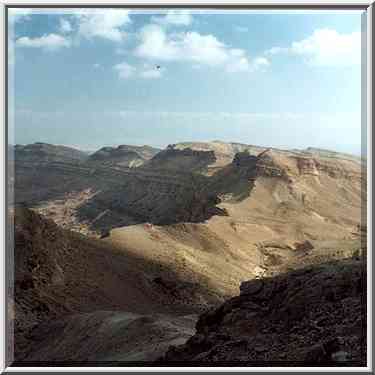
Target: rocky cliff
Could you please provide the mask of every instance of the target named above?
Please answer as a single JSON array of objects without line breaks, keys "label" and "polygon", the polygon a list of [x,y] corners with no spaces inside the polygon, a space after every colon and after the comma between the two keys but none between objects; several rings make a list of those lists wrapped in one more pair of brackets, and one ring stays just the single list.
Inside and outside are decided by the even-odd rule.
[{"label": "rocky cliff", "polygon": [[180,365],[183,363],[212,365],[255,366],[363,366],[366,361],[366,278],[363,258],[358,260],[347,260],[303,269],[271,278],[258,279],[241,283],[240,295],[229,300],[218,308],[201,315],[196,325],[196,334],[183,345],[170,348],[159,363]]},{"label": "rocky cliff", "polygon": [[141,146],[121,145],[117,147],[104,147],[95,152],[96,153],[91,154],[88,160],[89,163],[94,165],[111,166],[116,166],[132,168],[141,166],[148,160],[149,160],[161,150],[148,146]]},{"label": "rocky cliff", "polygon": [[173,148],[173,145],[169,145],[165,150],[163,150],[154,156],[146,165],[149,168],[168,170],[178,170],[182,171],[203,173],[207,171],[208,166],[216,161],[216,157],[214,151],[210,150],[211,151],[194,150],[189,148],[179,149]]}]

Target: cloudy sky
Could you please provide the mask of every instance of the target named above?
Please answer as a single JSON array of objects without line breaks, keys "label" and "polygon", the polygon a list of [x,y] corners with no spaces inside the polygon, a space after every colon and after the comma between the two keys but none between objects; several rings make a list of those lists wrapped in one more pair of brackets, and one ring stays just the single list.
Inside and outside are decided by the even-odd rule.
[{"label": "cloudy sky", "polygon": [[38,141],[75,146],[90,150],[106,145],[131,144],[147,144],[162,147],[175,142],[221,140],[279,147],[303,148],[313,146],[360,154],[361,150],[361,12],[265,12],[161,11],[129,11],[125,9],[77,9],[53,11],[47,10],[9,9],[10,121],[15,126],[10,129],[10,142],[25,144]]}]

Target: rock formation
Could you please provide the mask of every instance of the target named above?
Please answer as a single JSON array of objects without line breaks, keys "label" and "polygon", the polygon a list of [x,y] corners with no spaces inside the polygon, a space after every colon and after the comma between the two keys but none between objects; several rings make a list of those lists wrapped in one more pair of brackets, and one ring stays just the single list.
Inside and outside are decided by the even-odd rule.
[{"label": "rock formation", "polygon": [[161,150],[147,146],[139,146],[121,145],[116,148],[112,147],[104,147],[89,156],[88,162],[91,164],[105,166],[118,166],[124,168],[131,168],[138,167],[144,164],[148,160],[157,154]]},{"label": "rock formation", "polygon": [[184,363],[222,366],[226,365],[237,366],[363,366],[366,361],[366,277],[363,259],[357,260],[346,260],[303,269],[271,278],[256,279],[241,284],[240,295],[229,300],[218,308],[201,315],[196,325],[196,334],[181,346],[171,347],[159,363],[180,365]]}]

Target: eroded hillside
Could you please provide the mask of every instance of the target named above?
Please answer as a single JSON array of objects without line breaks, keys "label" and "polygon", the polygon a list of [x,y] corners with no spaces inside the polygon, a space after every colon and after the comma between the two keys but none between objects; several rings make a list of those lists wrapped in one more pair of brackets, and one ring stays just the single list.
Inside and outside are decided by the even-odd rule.
[{"label": "eroded hillside", "polygon": [[184,363],[229,366],[347,366],[364,366],[366,362],[366,279],[363,258],[327,263],[323,265],[306,268],[272,278],[259,279],[241,283],[240,295],[229,300],[218,308],[201,315],[196,325],[196,333],[183,345],[171,348],[158,363],[180,365]]},{"label": "eroded hillside", "polygon": [[[15,304],[17,357],[31,361],[52,360],[118,360],[151,361],[164,354],[169,344],[183,344],[191,334],[196,314],[216,306],[237,294],[239,285],[246,280],[280,277],[294,270],[362,256],[366,241],[364,215],[366,180],[360,161],[347,156],[320,150],[291,151],[220,142],[174,144],[156,154],[147,149],[141,163],[126,164],[142,151],[123,147],[100,150],[97,156],[73,161],[64,147],[64,157],[56,160],[57,149],[46,147],[53,156],[35,154],[31,158],[15,157],[15,203],[26,208],[16,209],[16,297]],[[73,337],[87,338],[87,347],[77,348]],[[140,340],[136,349],[131,345],[138,331]],[[96,332],[89,338],[85,337],[87,331]],[[30,343],[35,343],[37,350],[30,350]],[[155,345],[149,341],[148,337],[154,337]],[[122,339],[126,331],[130,336]]]},{"label": "eroded hillside", "polygon": [[[87,238],[77,233],[61,229],[51,221],[25,208],[17,207],[14,214],[15,232],[14,261],[15,259],[14,293],[11,297],[11,314],[14,318],[15,348],[15,357],[16,361],[31,360],[89,360],[82,351],[68,354],[78,335],[92,327],[90,321],[98,330],[101,324],[114,324],[119,320],[119,325],[125,325],[137,320],[141,326],[143,317],[152,329],[162,330],[162,325],[171,326],[170,333],[156,339],[155,345],[185,338],[195,320],[195,314],[221,301],[222,297],[204,286],[203,280],[190,273],[183,275],[163,263],[140,257],[130,249],[122,246],[120,250],[100,240]],[[39,351],[42,340],[54,340],[58,329],[64,330],[65,324],[69,325],[69,335],[62,343],[60,338],[55,354],[43,354]],[[92,356],[89,346],[99,344],[99,336],[86,348]],[[112,330],[121,342],[121,331],[116,332],[116,324]],[[127,345],[127,350],[131,351],[131,338]],[[107,352],[115,355],[115,351],[109,347]],[[151,345],[148,350],[159,352]]]},{"label": "eroded hillside", "polygon": [[[173,266],[206,275],[212,285],[220,285],[219,290],[234,294],[240,281],[262,274],[274,274],[286,269],[334,258],[345,257],[362,250],[358,227],[361,222],[361,206],[366,182],[362,175],[361,164],[345,157],[341,159],[337,154],[320,156],[317,152],[269,150],[252,146],[214,142],[206,143],[173,145],[156,155],[141,167],[132,169],[98,166],[93,167],[90,163],[72,164],[61,162],[20,163],[16,169],[16,201],[30,201],[30,205],[62,226],[92,236],[98,236],[120,248],[124,243],[142,258],[158,259]],[[210,160],[222,160],[213,174],[205,174],[199,165],[207,167]],[[230,270],[221,277],[223,267]],[[196,162],[200,157],[202,164]]]}]

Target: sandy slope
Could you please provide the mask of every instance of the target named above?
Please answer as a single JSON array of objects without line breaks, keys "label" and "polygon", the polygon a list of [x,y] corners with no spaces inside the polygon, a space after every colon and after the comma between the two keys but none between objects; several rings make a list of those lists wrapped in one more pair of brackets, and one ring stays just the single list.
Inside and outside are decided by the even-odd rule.
[{"label": "sandy slope", "polygon": [[[227,216],[213,216],[202,223],[184,223],[161,226],[142,224],[113,229],[105,241],[115,245],[118,249],[124,246],[139,256],[168,265],[184,278],[194,280],[224,296],[233,295],[241,281],[257,277],[259,273],[273,274],[290,269],[334,259],[349,257],[354,253],[360,252],[362,246],[358,232],[358,226],[361,222],[361,195],[364,188],[361,178],[359,165],[356,161],[340,160],[313,159],[271,151],[266,167],[277,172],[276,177],[264,170],[256,179],[253,187],[247,195],[235,190],[242,184],[244,188],[251,183],[246,179],[245,167],[227,166],[218,175],[213,177],[210,187],[217,188],[222,201],[218,206],[227,212]],[[220,194],[220,191],[232,191],[236,194]]]}]

